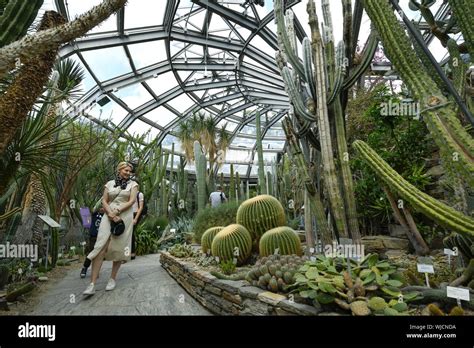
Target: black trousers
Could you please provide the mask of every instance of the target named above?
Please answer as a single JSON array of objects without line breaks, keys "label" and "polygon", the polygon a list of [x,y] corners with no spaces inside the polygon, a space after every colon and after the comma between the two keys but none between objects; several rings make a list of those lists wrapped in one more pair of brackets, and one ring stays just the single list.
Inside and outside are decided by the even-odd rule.
[{"label": "black trousers", "polygon": [[[86,254],[90,253],[93,249],[97,239],[97,236],[93,237],[90,237],[89,240],[86,250]],[[83,267],[88,268],[90,267],[91,261],[91,260],[86,257],[84,262]]]},{"label": "black trousers", "polygon": [[[137,225],[133,225],[132,237],[131,248],[131,254],[135,254],[136,247],[135,236],[135,229],[136,227],[139,223],[141,219],[141,216],[137,222]],[[133,213],[133,217],[135,220],[136,214],[136,213]]]}]

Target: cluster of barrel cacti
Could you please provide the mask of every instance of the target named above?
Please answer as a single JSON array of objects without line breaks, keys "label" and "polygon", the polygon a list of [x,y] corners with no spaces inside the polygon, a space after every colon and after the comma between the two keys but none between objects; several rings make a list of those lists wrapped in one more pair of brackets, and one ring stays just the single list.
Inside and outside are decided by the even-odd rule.
[{"label": "cluster of barrel cacti", "polygon": [[260,288],[274,292],[285,292],[288,286],[295,283],[295,275],[300,267],[305,262],[306,258],[303,258],[296,255],[270,255],[272,256],[260,258],[248,273],[245,278],[249,283]]},{"label": "cluster of barrel cacti", "polygon": [[201,246],[203,254],[211,251],[213,256],[219,258],[220,261],[226,261],[233,260],[240,265],[244,263],[250,255],[252,248],[256,251],[258,250],[261,256],[268,256],[274,254],[289,255],[293,254],[298,255],[302,255],[302,248],[300,240],[295,231],[290,228],[285,226],[286,222],[285,214],[283,208],[277,199],[268,195],[261,195],[243,202],[239,208],[236,215],[236,223],[225,227],[212,227],[205,231],[201,239]]}]

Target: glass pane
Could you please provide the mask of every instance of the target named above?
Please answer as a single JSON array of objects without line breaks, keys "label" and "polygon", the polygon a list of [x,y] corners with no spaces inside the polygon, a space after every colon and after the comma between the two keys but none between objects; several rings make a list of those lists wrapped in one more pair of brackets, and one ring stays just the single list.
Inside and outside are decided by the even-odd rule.
[{"label": "glass pane", "polygon": [[136,119],[128,129],[128,132],[133,135],[137,135],[140,136],[150,131],[149,136],[148,134],[147,141],[149,142],[151,141],[160,134],[160,131],[154,127],[153,127],[146,123],[138,119]]},{"label": "glass pane", "polygon": [[[105,81],[124,74],[129,73],[132,71],[128,60],[122,47],[113,47],[111,48],[99,49],[91,51],[82,52],[83,57],[94,73],[100,81]],[[111,57],[113,57],[113,63],[111,63]]]},{"label": "glass pane", "polygon": [[167,57],[164,43],[161,39],[160,41],[148,42],[130,45],[127,46],[131,54],[136,68],[140,69],[147,66],[161,62],[167,59]]},{"label": "glass pane", "polygon": [[127,87],[121,88],[113,94],[120,98],[132,109],[135,109],[149,101],[153,98],[143,86],[138,84]]},{"label": "glass pane", "polygon": [[163,23],[163,19],[166,7],[166,1],[147,1],[145,5],[144,0],[128,0],[125,10],[125,28],[136,28],[140,27],[161,25]]},{"label": "glass pane", "polygon": [[169,110],[164,107],[159,107],[146,114],[145,117],[158,124],[164,127],[177,118],[177,115],[176,115]]}]

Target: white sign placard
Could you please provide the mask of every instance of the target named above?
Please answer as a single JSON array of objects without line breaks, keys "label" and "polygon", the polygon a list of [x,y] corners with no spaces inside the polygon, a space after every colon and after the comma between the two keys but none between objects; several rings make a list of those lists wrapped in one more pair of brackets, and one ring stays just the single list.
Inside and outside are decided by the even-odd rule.
[{"label": "white sign placard", "polygon": [[316,257],[312,256],[310,257],[310,261],[316,261]]},{"label": "white sign placard", "polygon": [[417,264],[417,268],[418,272],[423,273],[433,273],[434,275],[434,269],[433,265],[423,264]]},{"label": "white sign placard", "polygon": [[339,244],[342,245],[351,245],[353,243],[352,239],[348,238],[339,238]]},{"label": "white sign placard", "polygon": [[447,248],[444,249],[444,254],[447,255],[453,256],[457,256],[457,252],[456,250],[452,250]]},{"label": "white sign placard", "polygon": [[464,300],[465,301],[470,301],[470,294],[468,289],[447,286],[447,297]]},{"label": "white sign placard", "polygon": [[55,228],[59,228],[62,226],[59,224],[55,221],[49,216],[45,215],[38,215],[38,217],[44,221],[49,227]]}]

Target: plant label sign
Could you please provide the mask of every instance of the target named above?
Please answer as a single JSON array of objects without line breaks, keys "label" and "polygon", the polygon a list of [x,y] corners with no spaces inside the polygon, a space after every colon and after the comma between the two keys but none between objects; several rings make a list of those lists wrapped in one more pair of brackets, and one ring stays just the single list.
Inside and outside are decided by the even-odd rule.
[{"label": "plant label sign", "polygon": [[425,264],[417,264],[417,268],[418,272],[423,273],[428,273],[435,274],[433,265]]},{"label": "plant label sign", "polygon": [[444,254],[450,256],[457,256],[457,248],[454,248],[453,250],[446,248],[444,248]]},{"label": "plant label sign", "polygon": [[466,301],[470,301],[470,294],[468,289],[447,286],[447,297]]}]

